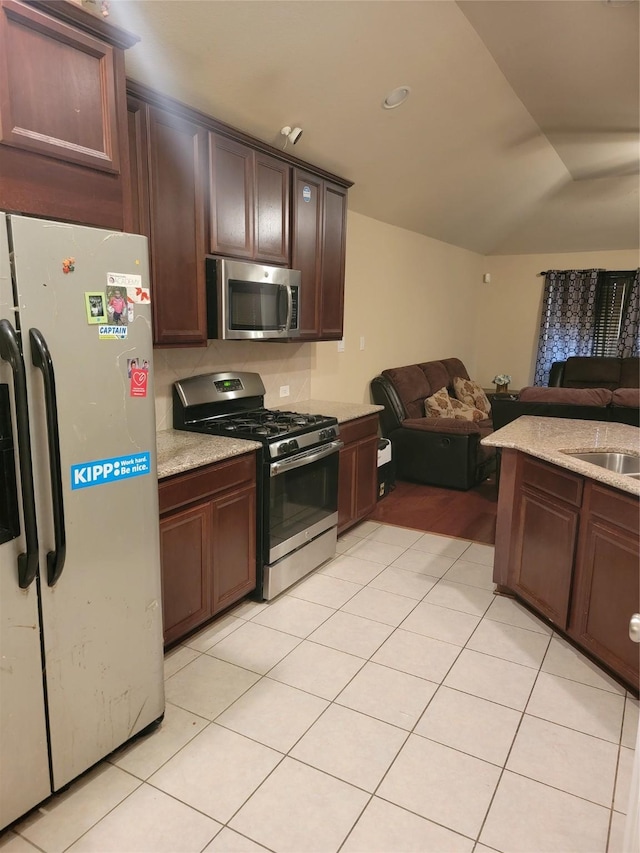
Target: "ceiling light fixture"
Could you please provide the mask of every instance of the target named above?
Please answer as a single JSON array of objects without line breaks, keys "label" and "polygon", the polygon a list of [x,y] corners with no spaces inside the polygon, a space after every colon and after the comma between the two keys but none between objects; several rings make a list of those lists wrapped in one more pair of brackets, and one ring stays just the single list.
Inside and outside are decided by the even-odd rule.
[{"label": "ceiling light fixture", "polygon": [[393,109],[405,102],[411,90],[409,86],[402,86],[394,89],[386,96],[382,103],[382,107],[385,109]]},{"label": "ceiling light fixture", "polygon": [[289,141],[294,145],[298,142],[301,137],[303,133],[302,128],[298,127],[291,128],[290,126],[285,126],[280,130],[281,135],[286,136],[284,148],[286,148],[286,146]]}]

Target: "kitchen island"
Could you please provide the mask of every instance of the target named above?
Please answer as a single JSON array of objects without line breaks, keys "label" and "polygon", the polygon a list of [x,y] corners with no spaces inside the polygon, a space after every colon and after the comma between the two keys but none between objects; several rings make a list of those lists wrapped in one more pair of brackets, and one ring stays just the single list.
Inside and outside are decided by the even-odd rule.
[{"label": "kitchen island", "polygon": [[640,448],[640,430],[628,425],[604,422],[523,416],[487,437],[482,443],[502,449],[493,579],[499,591],[517,596],[638,694],[639,649],[628,636],[630,617],[640,609],[639,557],[640,481],[567,454],[593,452],[624,452],[638,457]]}]

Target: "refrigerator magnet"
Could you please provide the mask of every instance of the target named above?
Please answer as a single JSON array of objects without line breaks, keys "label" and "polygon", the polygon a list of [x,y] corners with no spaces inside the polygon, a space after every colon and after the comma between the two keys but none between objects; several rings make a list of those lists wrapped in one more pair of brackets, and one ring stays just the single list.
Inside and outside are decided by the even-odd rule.
[{"label": "refrigerator magnet", "polygon": [[131,369],[130,386],[130,396],[139,398],[147,396],[148,378],[148,371],[138,367]]},{"label": "refrigerator magnet", "polygon": [[148,372],[149,368],[149,361],[146,359],[130,358],[132,359],[127,359],[127,375],[130,380],[132,376],[132,371],[138,369]]},{"label": "refrigerator magnet", "polygon": [[107,320],[106,298],[104,292],[85,292],[85,302],[87,321],[90,324],[104,324]]},{"label": "refrigerator magnet", "polygon": [[127,326],[121,325],[99,325],[98,332],[99,339],[115,339],[122,340],[127,338],[128,329]]},{"label": "refrigerator magnet", "polygon": [[62,264],[62,270],[64,274],[68,274],[75,271],[75,257],[68,257],[63,259]]},{"label": "refrigerator magnet", "polygon": [[128,321],[128,312],[126,288],[115,284],[108,284],[106,289],[108,322],[113,325],[126,325]]},{"label": "refrigerator magnet", "polygon": [[[129,302],[141,304],[150,304],[151,301],[150,296],[150,289],[141,286],[141,280],[139,284],[133,285],[127,284],[127,297]],[[128,276],[128,279],[134,278],[134,276]],[[136,276],[135,278],[141,279],[141,276]]]}]

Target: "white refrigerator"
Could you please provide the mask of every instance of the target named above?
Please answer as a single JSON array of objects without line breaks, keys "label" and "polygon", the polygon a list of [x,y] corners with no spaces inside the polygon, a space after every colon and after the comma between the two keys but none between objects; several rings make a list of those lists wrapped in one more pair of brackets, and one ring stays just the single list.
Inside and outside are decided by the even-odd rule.
[{"label": "white refrigerator", "polygon": [[147,243],[144,237],[6,214],[0,214],[0,830],[161,717],[164,711],[161,599],[151,320]]}]

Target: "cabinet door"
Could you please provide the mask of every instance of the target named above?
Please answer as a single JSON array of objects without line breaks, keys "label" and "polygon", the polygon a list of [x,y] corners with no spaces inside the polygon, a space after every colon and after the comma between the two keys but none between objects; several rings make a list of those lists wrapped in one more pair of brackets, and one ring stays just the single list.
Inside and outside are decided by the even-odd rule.
[{"label": "cabinet door", "polygon": [[324,214],[321,291],[321,308],[320,335],[322,339],[341,339],[343,334],[344,292],[347,193],[345,189],[327,182],[324,186]]},{"label": "cabinet door", "polygon": [[[0,139],[1,143],[103,171],[118,172],[120,167],[115,91],[114,51],[111,46],[20,3],[3,0],[0,10],[0,39],[8,73],[0,75]],[[19,81],[19,85],[10,86],[12,81]]]},{"label": "cabinet door", "polygon": [[209,502],[205,502],[160,519],[160,546],[162,570],[163,623],[165,644],[169,644],[195,628],[211,616],[211,564],[209,543],[211,536],[211,511]]},{"label": "cabinet door", "polygon": [[323,203],[323,180],[298,169],[293,170],[293,195],[292,268],[302,271],[301,283],[300,329],[302,338],[317,339],[320,333]]},{"label": "cabinet door", "polygon": [[151,226],[150,233],[152,292],[155,342],[159,344],[206,345],[205,258],[205,219],[204,196],[206,152],[206,131],[201,127],[155,107],[149,107],[148,149],[149,183]]},{"label": "cabinet door", "polygon": [[553,499],[546,494],[523,488],[520,496],[515,547],[509,572],[509,585],[559,627],[566,628],[578,523],[578,510]]},{"label": "cabinet door", "polygon": [[587,512],[581,532],[575,578],[574,600],[569,634],[601,661],[619,674],[628,682],[638,688],[639,668],[638,646],[629,637],[628,631],[630,618],[639,608],[640,599],[638,521],[638,500],[591,485],[586,500]]},{"label": "cabinet door", "polygon": [[46,14],[24,3],[0,0],[0,173],[2,177],[0,208],[43,217],[47,217],[120,230],[130,227],[124,54],[114,35],[124,32],[105,24],[71,3],[50,4]]},{"label": "cabinet door", "polygon": [[147,155],[148,119],[148,106],[136,98],[128,97],[127,102],[127,126],[129,146],[131,198],[132,214],[132,232],[150,237],[149,181]]},{"label": "cabinet door", "polygon": [[211,215],[210,220],[210,253],[249,259],[253,257],[254,236],[254,151],[247,146],[210,133],[209,138]]},{"label": "cabinet door", "polygon": [[338,534],[353,524],[356,517],[357,460],[357,443],[343,447],[340,451],[339,456],[338,501]]},{"label": "cabinet door", "polygon": [[249,486],[224,495],[212,502],[212,557],[213,573],[212,610],[214,614],[224,609],[254,589],[256,585],[256,491],[255,486]]},{"label": "cabinet door", "polygon": [[356,419],[341,425],[341,436],[345,446],[340,450],[339,465],[338,521],[338,534],[346,529],[367,516],[374,509],[377,499],[377,472],[378,418],[377,414]]},{"label": "cabinet door", "polygon": [[291,166],[265,154],[255,153],[255,221],[254,236],[255,242],[253,255],[255,260],[275,264],[289,264],[289,203]]},{"label": "cabinet door", "polygon": [[363,440],[358,443],[357,450],[356,495],[356,515],[358,519],[366,517],[375,507],[377,500],[377,452],[378,440],[377,436]]}]

